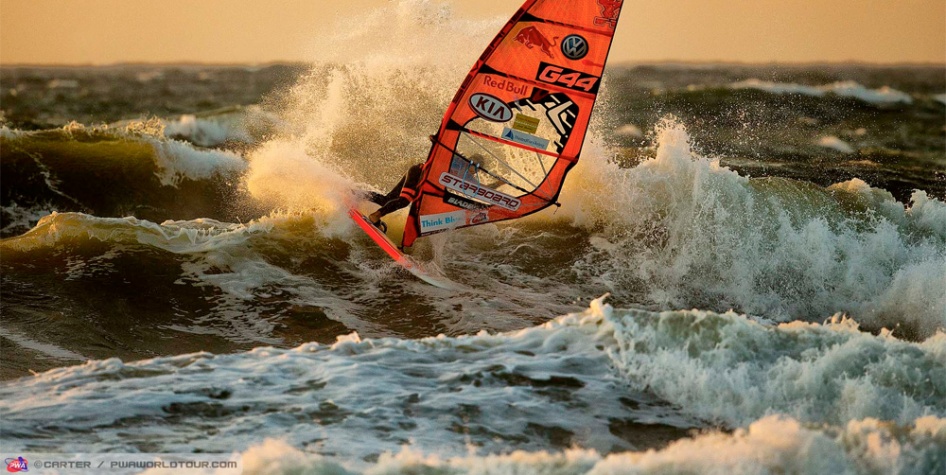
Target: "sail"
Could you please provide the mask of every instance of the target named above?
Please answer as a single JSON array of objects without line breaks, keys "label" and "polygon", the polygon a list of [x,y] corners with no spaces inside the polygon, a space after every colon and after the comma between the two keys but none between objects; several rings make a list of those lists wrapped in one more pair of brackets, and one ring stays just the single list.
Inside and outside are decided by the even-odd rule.
[{"label": "sail", "polygon": [[578,160],[619,16],[623,0],[527,0],[495,38],[470,71],[447,110],[425,163],[418,197],[412,204],[401,245],[408,248],[419,237],[453,229],[522,217],[556,204],[565,176]]}]

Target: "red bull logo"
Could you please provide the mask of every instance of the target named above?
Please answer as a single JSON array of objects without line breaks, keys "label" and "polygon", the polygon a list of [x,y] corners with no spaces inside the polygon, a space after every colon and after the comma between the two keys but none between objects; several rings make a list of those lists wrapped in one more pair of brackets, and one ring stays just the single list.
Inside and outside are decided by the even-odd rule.
[{"label": "red bull logo", "polygon": [[607,26],[612,29],[616,29],[617,19],[624,0],[596,0],[601,10],[601,16],[596,16],[593,23],[597,26]]},{"label": "red bull logo", "polygon": [[514,80],[502,78],[497,79],[487,75],[484,78],[483,84],[489,87],[513,93],[513,95],[521,97],[527,96],[529,86],[525,84],[515,82]]},{"label": "red bull logo", "polygon": [[552,41],[548,40],[535,26],[530,26],[525,28],[524,28],[516,35],[515,40],[520,43],[531,49],[535,46],[537,47],[550,58],[554,58],[552,51],[559,37],[554,37]]}]

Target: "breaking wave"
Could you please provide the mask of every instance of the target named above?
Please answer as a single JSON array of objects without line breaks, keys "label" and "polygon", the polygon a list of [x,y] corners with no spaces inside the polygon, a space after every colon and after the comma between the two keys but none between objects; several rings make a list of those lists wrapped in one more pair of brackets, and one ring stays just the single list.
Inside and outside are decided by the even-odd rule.
[{"label": "breaking wave", "polygon": [[[872,336],[847,319],[822,325],[797,323],[769,326],[742,315],[694,311],[658,312],[614,309],[598,300],[587,310],[519,331],[454,337],[362,339],[356,334],[340,337],[332,346],[309,343],[294,349],[258,348],[242,354],[216,355],[205,352],[126,363],[114,358],[59,369],[14,381],[0,388],[5,447],[66,450],[72,452],[133,451],[143,442],[153,451],[197,450],[208,451],[248,450],[268,438],[281,438],[294,447],[318,446],[319,452],[341,460],[392,460],[384,453],[397,453],[404,447],[450,459],[470,453],[495,454],[516,450],[560,452],[572,446],[612,454],[607,460],[585,451],[593,465],[678,458],[681,464],[696,462],[679,454],[688,451],[730,450],[745,458],[751,446],[781,458],[827,450],[833,463],[879,463],[869,451],[903,448],[902,458],[883,463],[936,462],[935,444],[942,447],[946,412],[946,335],[941,332],[922,343],[903,342],[886,333]],[[665,453],[620,453],[666,443],[636,439],[620,429],[627,425],[671,432],[673,441],[688,429],[733,428],[736,433],[703,435],[668,446]],[[175,437],[156,437],[168,416],[175,419]],[[204,426],[209,421],[228,438],[207,438]],[[572,452],[529,455],[565,460]],[[880,446],[849,442],[879,438],[887,442]],[[788,459],[776,458],[776,466],[793,466]],[[807,443],[816,440],[827,444],[816,449]],[[81,429],[95,426],[94,438]],[[714,457],[713,463],[725,464],[726,457]]]},{"label": "breaking wave", "polygon": [[852,422],[843,427],[820,427],[804,425],[790,418],[769,416],[733,433],[710,433],[678,441],[661,450],[619,453],[603,456],[592,450],[570,449],[560,453],[516,451],[511,453],[491,456],[470,455],[449,457],[407,449],[382,455],[377,462],[356,468],[335,462],[330,457],[308,454],[277,439],[271,439],[242,452],[244,474],[312,472],[351,475],[383,472],[394,474],[426,473],[473,474],[487,473],[524,475],[553,473],[565,475],[603,475],[685,473],[735,474],[767,474],[775,472],[806,474],[842,473],[880,473],[925,474],[938,472],[946,463],[943,454],[946,449],[946,421],[930,416],[907,426],[898,426],[870,419]]},{"label": "breaking wave", "polygon": [[896,328],[923,339],[946,325],[946,295],[940,290],[946,286],[946,234],[940,224],[946,205],[921,191],[914,192],[910,206],[896,201],[890,194],[856,179],[824,189],[804,182],[777,178],[749,179],[693,152],[685,128],[672,120],[658,128],[655,156],[632,168],[623,168],[607,160],[608,152],[592,149],[564,186],[562,215],[590,233],[588,251],[571,269],[607,287],[620,300],[637,290],[659,307],[734,310],[785,321],[801,318],[818,321],[837,312],[846,312],[870,328]]},{"label": "breaking wave", "polygon": [[228,218],[234,214],[234,200],[241,187],[239,179],[248,166],[240,154],[230,150],[200,148],[188,142],[165,138],[161,121],[129,123],[123,128],[89,127],[74,123],[60,129],[32,132],[15,131],[2,136],[5,207],[2,211],[4,236],[23,232],[36,223],[38,213],[56,210],[77,211],[103,216],[137,216],[154,220],[206,217]]},{"label": "breaking wave", "polygon": [[914,99],[908,94],[886,86],[876,89],[869,89],[853,81],[841,81],[820,86],[811,86],[793,83],[779,83],[754,79],[750,79],[729,84],[731,89],[754,89],[776,94],[800,94],[809,96],[822,97],[830,94],[841,97],[853,98],[868,103],[877,105],[912,104]]},{"label": "breaking wave", "polygon": [[[887,328],[910,338],[925,339],[946,326],[946,245],[946,205],[917,190],[908,206],[897,201],[888,193],[856,179],[825,188],[788,179],[747,179],[692,151],[685,128],[670,120],[657,130],[655,157],[628,169],[609,161],[610,153],[590,142],[582,163],[565,184],[561,210],[509,224],[473,228],[421,245],[416,252],[425,259],[435,258],[451,278],[488,292],[547,292],[549,284],[562,286],[562,295],[611,293],[618,304],[644,304],[663,309],[695,307],[722,312],[729,309],[782,321],[820,321],[842,311],[870,329]],[[286,234],[292,245],[319,248],[324,239],[347,238],[353,228],[343,211],[356,201],[355,189],[372,187],[344,174],[329,162],[313,159],[299,142],[273,140],[252,151],[247,162],[206,160],[179,142],[161,142],[185,151],[172,153],[184,178],[176,186],[161,185],[154,165],[140,169],[152,179],[155,209],[166,196],[194,193],[186,205],[191,209],[202,200],[219,206],[196,220],[146,220],[56,214],[23,236],[4,241],[4,247],[30,252],[55,243],[64,235],[87,236],[117,245],[128,237],[159,236],[164,240],[190,229],[249,229],[226,219],[234,209],[268,210],[251,219],[249,226],[257,230],[259,223],[284,222],[282,208],[312,226],[305,231],[320,236],[315,242],[301,230]],[[105,201],[57,184],[56,189],[83,203],[105,203],[122,198],[122,188],[108,189]],[[499,281],[516,282],[515,290],[482,280],[482,266],[489,262],[511,262],[515,267],[497,269]],[[12,223],[35,218],[31,207],[19,206],[6,210]],[[225,269],[258,261],[258,253],[235,253]],[[143,160],[156,160],[150,141],[120,145],[148,148]],[[202,174],[224,172],[209,191]],[[260,287],[252,274],[239,274],[247,289]],[[142,238],[134,243],[169,250],[158,241]],[[271,236],[265,232],[251,244],[265,249]],[[190,254],[207,251],[195,242],[186,241]],[[237,199],[222,203],[211,199],[226,192]],[[230,181],[240,167],[246,167],[240,182]],[[532,255],[544,248],[558,257]],[[287,248],[278,260],[292,259],[292,251]],[[309,276],[315,269],[294,269]],[[520,249],[512,257],[501,250]],[[201,160],[197,166],[181,156]],[[234,203],[255,203],[242,209]]]}]

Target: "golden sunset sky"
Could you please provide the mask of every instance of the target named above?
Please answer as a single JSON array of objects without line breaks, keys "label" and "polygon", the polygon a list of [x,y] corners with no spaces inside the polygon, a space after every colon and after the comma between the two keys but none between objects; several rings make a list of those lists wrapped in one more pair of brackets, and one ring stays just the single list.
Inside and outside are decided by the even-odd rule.
[{"label": "golden sunset sky", "polygon": [[[0,64],[110,64],[124,62],[172,62],[261,63],[276,61],[312,61],[318,34],[331,26],[392,5],[391,1],[375,0],[0,0]],[[612,54],[612,61],[630,62],[665,61],[808,62],[858,61],[880,63],[946,63],[946,1],[936,0],[626,0]],[[520,6],[521,0],[397,0],[402,9],[424,4],[447,5],[453,20],[505,20]]]}]

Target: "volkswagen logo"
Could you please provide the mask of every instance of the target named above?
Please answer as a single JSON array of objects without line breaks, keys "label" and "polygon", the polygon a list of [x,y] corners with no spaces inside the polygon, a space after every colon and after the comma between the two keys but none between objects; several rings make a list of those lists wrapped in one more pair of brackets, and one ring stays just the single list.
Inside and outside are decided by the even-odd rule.
[{"label": "volkswagen logo", "polygon": [[588,43],[582,36],[573,34],[566,37],[561,41],[561,52],[568,58],[574,60],[578,60],[586,56],[588,52]]}]

